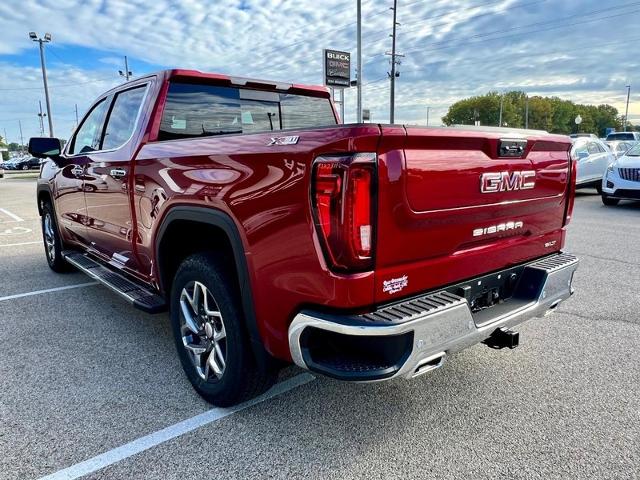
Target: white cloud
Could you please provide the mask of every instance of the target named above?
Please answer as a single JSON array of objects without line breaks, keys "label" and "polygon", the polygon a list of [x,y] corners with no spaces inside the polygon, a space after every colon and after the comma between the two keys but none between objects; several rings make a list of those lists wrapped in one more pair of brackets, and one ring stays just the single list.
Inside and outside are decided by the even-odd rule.
[{"label": "white cloud", "polygon": [[[6,0],[0,4],[0,29],[4,38],[0,44],[0,123],[14,140],[18,129],[10,119],[24,118],[25,137],[38,132],[37,99],[42,98],[39,62],[35,46],[27,37],[28,30],[53,33],[52,55],[48,55],[54,118],[60,135],[67,135],[75,122],[74,103],[84,110],[93,97],[120,81],[116,71],[123,68],[121,57],[128,54],[135,74],[145,73],[146,65],[174,66],[307,83],[321,82],[321,48],[330,47],[355,51],[355,0],[208,0]],[[552,94],[584,103],[612,103],[620,109],[624,107],[624,88],[639,72],[640,67],[627,46],[639,39],[633,19],[640,7],[624,0],[605,6],[599,0],[473,0],[399,0],[398,51],[407,55],[402,60],[397,92],[397,120],[414,122],[426,120],[426,107],[430,105],[432,124],[440,120],[450,104],[461,98],[503,88],[523,88],[531,94]],[[363,1],[364,82],[368,83],[363,92],[365,107],[372,108],[374,120],[385,122],[388,117],[388,58],[383,54],[390,49],[391,0],[367,0]],[[346,95],[347,120],[354,120],[355,92],[352,88]],[[77,61],[77,46],[93,53]],[[631,114],[640,116],[640,108],[631,104]],[[29,88],[33,90],[5,90],[9,88]]]}]

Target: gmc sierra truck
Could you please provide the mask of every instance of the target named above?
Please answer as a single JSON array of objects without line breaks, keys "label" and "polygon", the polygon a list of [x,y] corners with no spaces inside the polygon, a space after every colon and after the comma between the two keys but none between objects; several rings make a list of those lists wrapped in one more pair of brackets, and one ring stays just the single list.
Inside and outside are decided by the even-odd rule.
[{"label": "gmc sierra truck", "polygon": [[572,294],[572,280],[579,260],[562,250],[573,207],[576,170],[569,138],[538,131],[482,128],[425,128],[399,125],[341,124],[326,88],[264,81],[186,70],[168,70],[127,82],[97,98],[64,148],[56,138],[31,138],[29,153],[49,160],[43,165],[36,190],[47,262],[56,273],[75,267],[108,287],[138,308],[151,313],[168,310],[181,364],[197,392],[217,406],[232,405],[265,391],[275,380],[279,368],[288,363],[343,381],[371,381],[415,377],[440,367],[449,355],[482,341],[491,348],[516,347],[520,341],[513,327],[531,318],[545,316]]}]

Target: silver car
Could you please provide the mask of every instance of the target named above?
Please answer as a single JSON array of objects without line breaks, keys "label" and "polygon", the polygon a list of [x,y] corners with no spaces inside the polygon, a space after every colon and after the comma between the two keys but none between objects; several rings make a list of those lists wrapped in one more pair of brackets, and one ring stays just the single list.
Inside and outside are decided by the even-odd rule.
[{"label": "silver car", "polygon": [[599,193],[601,192],[601,185],[602,179],[607,168],[611,163],[615,161],[616,157],[606,144],[597,138],[578,138],[573,141],[572,155],[578,161],[576,188],[585,188],[589,187],[596,188]]},{"label": "silver car", "polygon": [[604,143],[608,144],[607,145],[617,158],[621,157],[623,155],[633,146],[638,142],[632,141],[609,141]]}]

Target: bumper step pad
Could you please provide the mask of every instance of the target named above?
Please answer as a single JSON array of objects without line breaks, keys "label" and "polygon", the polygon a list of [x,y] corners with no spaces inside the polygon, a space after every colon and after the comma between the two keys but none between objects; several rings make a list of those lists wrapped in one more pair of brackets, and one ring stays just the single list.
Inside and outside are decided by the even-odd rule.
[{"label": "bumper step pad", "polygon": [[73,251],[66,251],[62,253],[66,261],[90,277],[96,280],[124,298],[135,307],[148,313],[158,313],[166,310],[167,306],[164,298],[142,285],[133,281],[118,273],[112,270],[85,254]]}]

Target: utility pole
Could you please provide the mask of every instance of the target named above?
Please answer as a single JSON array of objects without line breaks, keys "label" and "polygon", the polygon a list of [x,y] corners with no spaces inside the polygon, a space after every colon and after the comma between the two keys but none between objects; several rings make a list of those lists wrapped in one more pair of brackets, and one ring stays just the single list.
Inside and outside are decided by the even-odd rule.
[{"label": "utility pole", "polygon": [[75,110],[76,124],[76,128],[79,124],[78,113],[78,107],[76,102],[75,106]]},{"label": "utility pole", "polygon": [[22,129],[21,125],[21,121],[19,119],[19,127],[21,143],[20,144],[20,149],[23,154],[24,151],[24,142]]},{"label": "utility pole", "polygon": [[529,107],[529,99],[527,95],[525,102],[525,129],[528,129],[528,125]]},{"label": "utility pole", "polygon": [[47,116],[45,112],[43,114],[41,101],[39,99],[39,111],[38,115],[40,124],[40,128],[41,136],[45,137],[44,136],[44,117]]},{"label": "utility pole", "polygon": [[500,102],[499,121],[499,127],[502,127],[503,108],[504,100],[504,91],[501,96]]},{"label": "utility pole", "polygon": [[401,63],[396,61],[396,57],[400,57],[404,56],[396,53],[396,40],[398,23],[397,22],[397,0],[394,0],[394,5],[391,9],[393,10],[393,15],[392,44],[392,49],[391,53],[387,52],[386,55],[391,55],[391,71],[390,76],[391,80],[390,97],[390,123],[393,124],[395,120],[395,79],[400,76],[396,71],[396,64]]},{"label": "utility pole", "polygon": [[362,11],[361,0],[357,0],[357,123],[363,123],[362,110],[362,86],[363,82],[362,59]]},{"label": "utility pole", "polygon": [[125,80],[128,82],[133,73],[129,70],[127,56],[124,56],[125,69],[124,71],[120,70],[119,71],[119,75],[125,77]]},{"label": "utility pole", "polygon": [[631,87],[632,86],[628,85],[626,86],[627,90],[626,110],[625,115],[624,130],[625,132],[627,131],[628,123],[628,112],[630,96],[630,91]]},{"label": "utility pole", "polygon": [[8,136],[7,138],[6,128],[3,128],[4,133],[4,137],[3,139],[5,144],[9,145]]},{"label": "utility pole", "polygon": [[51,42],[52,38],[51,33],[45,33],[44,38],[40,39],[35,32],[29,32],[29,36],[32,41],[39,43],[39,46],[42,72],[47,112],[49,129],[49,136],[52,137],[54,136],[52,115],[48,87],[47,76],[44,52],[44,44]]},{"label": "utility pole", "polygon": [[429,126],[429,114],[432,107],[428,106],[427,107],[427,114],[426,121],[427,121],[426,125]]}]

